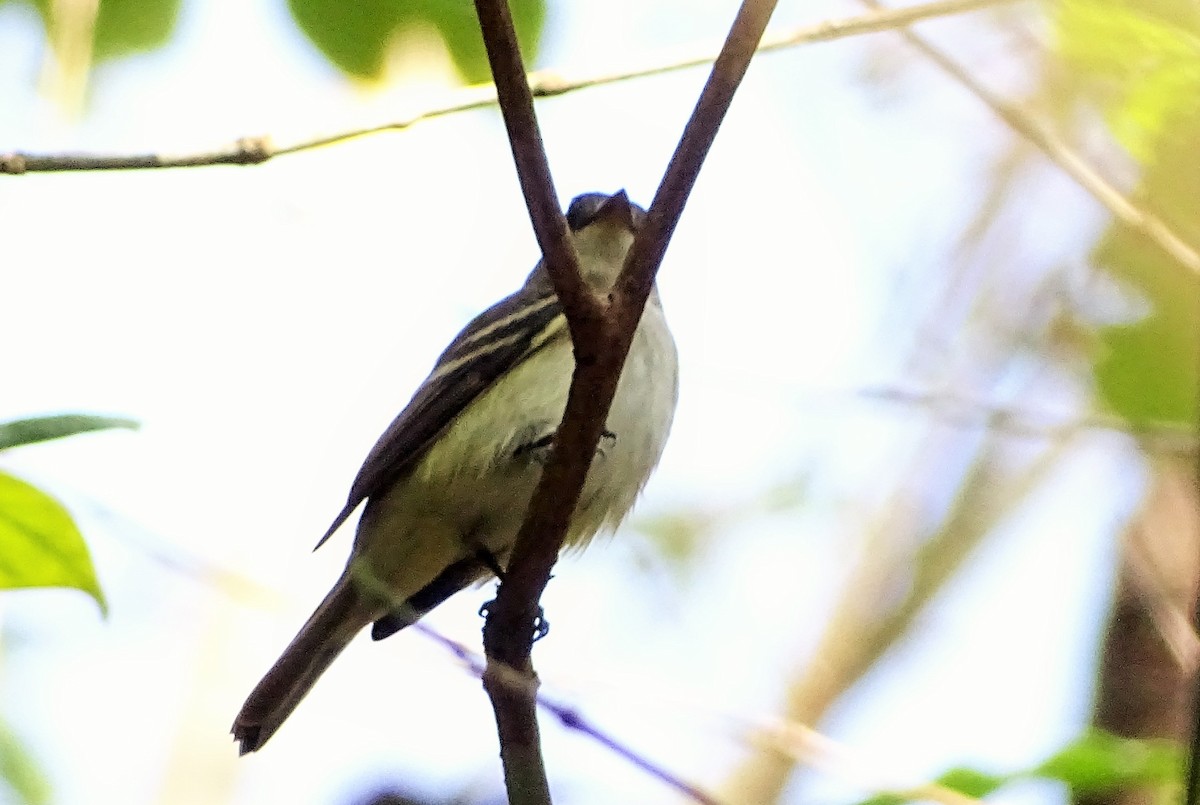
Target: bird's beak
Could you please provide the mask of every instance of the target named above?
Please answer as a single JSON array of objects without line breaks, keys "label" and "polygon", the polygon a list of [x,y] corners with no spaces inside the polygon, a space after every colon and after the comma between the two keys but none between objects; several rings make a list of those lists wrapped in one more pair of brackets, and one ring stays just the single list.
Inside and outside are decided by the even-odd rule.
[{"label": "bird's beak", "polygon": [[615,221],[632,232],[635,228],[633,207],[625,191],[622,189],[611,196],[602,204],[593,217],[592,221],[596,222],[608,220]]}]

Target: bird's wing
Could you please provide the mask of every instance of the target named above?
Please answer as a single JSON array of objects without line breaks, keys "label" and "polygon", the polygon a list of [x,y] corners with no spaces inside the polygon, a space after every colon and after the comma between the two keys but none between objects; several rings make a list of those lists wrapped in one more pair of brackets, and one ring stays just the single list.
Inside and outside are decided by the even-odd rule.
[{"label": "bird's wing", "polygon": [[317,544],[322,545],[364,500],[385,490],[414,465],[453,420],[500,377],[555,339],[566,335],[566,325],[558,300],[549,284],[530,282],[520,290],[479,315],[447,348],[410,402],[382,434],[368,455],[353,484],[346,504]]}]

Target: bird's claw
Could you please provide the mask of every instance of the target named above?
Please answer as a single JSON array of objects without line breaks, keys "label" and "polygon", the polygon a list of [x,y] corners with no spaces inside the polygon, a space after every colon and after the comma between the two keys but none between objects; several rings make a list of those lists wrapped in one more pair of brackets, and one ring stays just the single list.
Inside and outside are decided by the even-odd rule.
[{"label": "bird's claw", "polygon": [[[537,642],[546,636],[549,631],[549,622],[544,616],[544,609],[539,605],[537,608],[537,612],[533,619],[533,642]],[[480,608],[478,612],[479,616],[486,618],[489,616],[491,608],[495,603],[495,598],[484,603]]]}]

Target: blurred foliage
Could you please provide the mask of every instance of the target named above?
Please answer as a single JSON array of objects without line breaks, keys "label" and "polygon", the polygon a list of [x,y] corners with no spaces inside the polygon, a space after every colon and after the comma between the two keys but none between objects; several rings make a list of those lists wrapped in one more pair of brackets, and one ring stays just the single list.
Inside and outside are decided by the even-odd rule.
[{"label": "blurred foliage", "polygon": [[[78,589],[90,595],[106,615],[107,608],[87,546],[69,513],[57,500],[33,486],[8,474],[0,473],[0,590],[37,587],[65,587]],[[0,423],[0,451],[92,431],[115,428],[137,428],[138,422],[125,418],[77,414],[65,414],[16,420]],[[0,782],[7,786],[13,802],[22,805],[44,805],[52,800],[45,776],[14,733],[0,719]]]},{"label": "blurred foliage", "polygon": [[789,514],[801,508],[807,500],[810,478],[807,472],[796,478],[779,483],[767,489],[759,495],[722,509],[707,508],[695,502],[684,507],[636,517],[634,526],[653,548],[657,556],[682,579],[694,568],[715,536],[757,518],[779,514]]},{"label": "blurred foliage", "polygon": [[1094,729],[1080,736],[1031,772],[1030,776],[1063,781],[1076,793],[1089,794],[1144,787],[1160,788],[1175,791],[1182,783],[1183,761],[1180,747],[1172,741],[1124,738]]},{"label": "blurred foliage", "polygon": [[24,481],[0,472],[0,545],[4,546],[0,559],[0,589],[43,587],[66,587],[78,589],[91,595],[105,613],[106,606],[86,544],[68,512],[58,501]]},{"label": "blurred foliage", "polygon": [[[94,60],[99,61],[145,51],[165,45],[175,26],[179,15],[180,0],[100,0],[96,20],[94,38]],[[42,5],[48,0],[38,0]]]},{"label": "blurred foliage", "polygon": [[[1200,247],[1200,162],[1195,157],[1195,143],[1200,140],[1200,107],[1195,100],[1200,92],[1200,13],[1190,0],[1068,0],[1058,6],[1055,20],[1058,53],[1067,69],[1067,89],[1077,101],[1100,112],[1123,147],[1142,164],[1141,183],[1133,197],[1139,205],[1154,213],[1193,247]],[[1115,222],[1092,254],[1096,263],[1144,294],[1153,312],[1139,323],[1102,327],[1096,376],[1100,398],[1115,413],[1137,423],[1161,422],[1187,426],[1196,421],[1200,379],[1200,349],[1196,342],[1196,325],[1200,318],[1200,279],[1167,257],[1140,235]]]},{"label": "blurred foliage", "polygon": [[[57,500],[26,482],[5,473],[0,473],[0,574],[0,590],[37,587],[65,587],[78,589],[91,595],[104,613],[107,607],[86,544],[67,510]],[[102,429],[137,427],[137,423],[129,419],[76,414],[69,414],[16,420],[0,424],[0,450]]]},{"label": "blurred foliage", "polygon": [[[340,0],[289,0],[289,7],[300,28],[331,62],[350,76],[365,79],[379,78],[384,71],[388,49],[397,38],[406,32],[423,27],[435,30],[442,38],[453,61],[464,81],[474,83],[488,80],[490,76],[486,55],[473,4],[464,0],[364,0],[349,4]],[[531,62],[541,35],[545,14],[545,0],[509,0],[519,41],[527,62]]]},{"label": "blurred foliage", "polygon": [[[1200,393],[1200,350],[1196,338],[1196,326],[1200,318],[1200,279],[1126,227],[1114,223],[1092,254],[1097,264],[1140,290],[1152,307],[1151,315],[1135,324],[1104,327],[1100,333],[1103,350],[1095,372],[1101,398],[1116,413],[1136,423],[1159,421],[1189,427],[1197,420],[1197,398]],[[1200,140],[1200,112],[1192,120],[1180,123],[1162,139],[1154,164],[1147,169],[1142,178],[1141,203],[1152,209],[1189,243],[1200,244],[1200,161],[1196,161],[1194,143]]]},{"label": "blurred foliage", "polygon": [[[7,785],[7,789],[11,793],[13,802],[19,805],[47,805],[51,800],[51,793],[45,776],[21,743],[4,722],[0,719],[0,781]],[[4,802],[10,799],[0,797]]]},{"label": "blurred foliage", "polygon": [[659,557],[666,560],[668,567],[680,572],[690,570],[702,552],[701,548],[708,542],[717,530],[718,517],[709,512],[697,509],[691,510],[680,509],[639,517],[635,525],[639,532],[646,537]]},{"label": "blurred foliage", "polygon": [[46,441],[85,432],[116,428],[136,429],[139,425],[136,421],[125,418],[75,414],[59,415],[31,418],[0,423],[0,450],[22,445]]},{"label": "blurred foliage", "polygon": [[[1089,795],[1136,789],[1155,789],[1159,795],[1155,801],[1169,802],[1177,795],[1182,781],[1183,758],[1179,746],[1171,741],[1126,739],[1095,729],[1082,734],[1035,768],[1007,775],[995,775],[969,768],[957,768],[944,773],[935,782],[942,787],[975,798],[985,797],[1008,784],[1033,780],[1049,780],[1064,783],[1073,795]],[[864,801],[859,805],[894,805],[914,801],[914,797],[886,793]]]},{"label": "blurred foliage", "polygon": [[[105,60],[150,50],[165,45],[176,25],[181,4],[179,0],[99,0],[94,23],[92,51],[93,61],[97,63]],[[55,28],[59,23],[58,15],[53,12],[51,0],[0,0],[0,6],[6,2],[28,2],[39,14],[50,41],[58,41]]]},{"label": "blurred foliage", "polygon": [[[299,28],[338,69],[356,79],[379,79],[384,73],[389,47],[406,32],[423,27],[437,32],[444,42],[455,67],[466,83],[488,81],[490,74],[473,4],[464,0],[361,0],[355,3],[338,0],[289,0],[288,6]],[[92,64],[165,46],[177,27],[181,0],[98,0],[95,20],[75,19],[70,24],[92,26],[91,60]],[[535,57],[543,29],[546,9],[545,0],[509,0],[514,22],[527,63]],[[37,11],[50,43],[63,42],[59,34],[65,21],[53,0],[0,0],[0,4],[25,2]]]},{"label": "blurred foliage", "polygon": [[1153,2],[1128,5],[1110,0],[1070,0],[1054,6],[1059,53],[1068,68],[1087,82],[1089,93],[1100,100],[1102,112],[1117,139],[1136,158],[1144,162],[1154,159],[1156,145],[1175,122],[1189,114],[1200,91],[1200,22],[1194,4]]}]

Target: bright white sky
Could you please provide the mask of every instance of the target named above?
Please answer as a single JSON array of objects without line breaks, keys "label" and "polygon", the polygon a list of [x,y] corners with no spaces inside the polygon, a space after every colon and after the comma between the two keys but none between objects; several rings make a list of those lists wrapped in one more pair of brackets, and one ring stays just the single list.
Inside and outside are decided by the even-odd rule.
[{"label": "bright white sky", "polygon": [[[419,633],[351,647],[262,754],[238,761],[226,731],[241,700],[326,590],[344,561],[349,535],[310,555],[367,450],[466,319],[521,283],[537,256],[496,110],[485,110],[249,168],[12,178],[0,181],[5,250],[1,336],[6,347],[0,419],[69,409],[138,417],[142,431],[88,436],[5,455],[3,466],[62,496],[81,519],[112,607],[105,622],[82,595],[52,590],[5,595],[6,664],[0,708],[47,766],[59,803],[345,802],[392,781],[431,793],[500,790],[490,709],[477,683]],[[683,776],[717,785],[738,757],[738,732],[711,711],[766,718],[815,636],[870,515],[921,445],[908,412],[864,400],[859,390],[913,380],[900,372],[913,335],[894,329],[914,283],[937,274],[948,240],[971,214],[981,175],[1008,135],[976,101],[882,37],[765,56],[752,68],[697,187],[663,267],[661,289],[681,353],[681,401],[671,444],[639,512],[737,509],[781,481],[811,479],[801,510],[731,523],[691,570],[678,575],[635,529],[560,567],[545,602],[554,630],[534,655],[542,677],[590,717]],[[911,782],[964,762],[1003,772],[1035,762],[1075,732],[1087,712],[1088,659],[1101,623],[1113,534],[1136,501],[1140,481],[1119,438],[1094,436],[1042,497],[1023,508],[902,652],[833,714],[830,732]],[[326,131],[401,116],[447,88],[428,72],[384,91],[353,90],[294,31],[284,8],[228,1],[188,4],[169,49],[100,70],[89,115],[71,126],[34,90],[41,49],[32,12],[10,3],[0,10],[0,150],[190,151],[248,134]],[[647,204],[704,76],[701,70],[574,93],[538,105],[560,196],[622,187]],[[540,66],[587,70],[639,61],[661,48],[722,37],[736,2],[554,3]],[[564,803],[667,802],[670,793],[584,739],[547,724],[547,756]],[[1061,226],[1037,241],[1037,266],[1072,260],[1105,221],[1079,191],[1050,172],[1029,197]],[[484,590],[465,593],[427,619],[437,630],[477,647]],[[180,556],[239,573],[278,595],[268,601],[234,595],[170,566]],[[1002,42],[973,39],[963,55],[992,79],[1013,79]],[[782,2],[778,26],[858,11],[852,4]],[[1046,802],[1046,790],[1012,790],[995,803]],[[976,29],[956,22],[929,26],[951,43]],[[838,784],[820,783],[821,802],[854,796]],[[931,489],[926,507],[944,506],[945,489]],[[867,70],[886,76],[871,90],[861,80]]]}]

